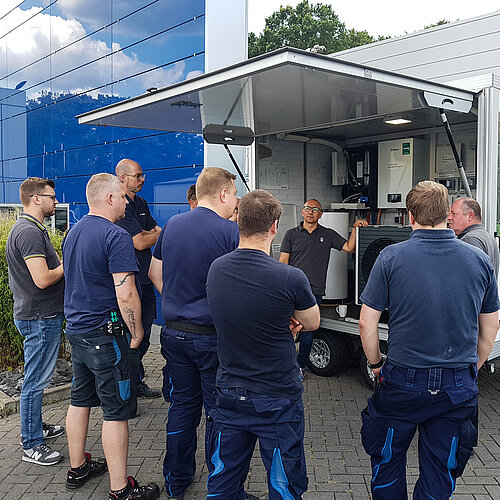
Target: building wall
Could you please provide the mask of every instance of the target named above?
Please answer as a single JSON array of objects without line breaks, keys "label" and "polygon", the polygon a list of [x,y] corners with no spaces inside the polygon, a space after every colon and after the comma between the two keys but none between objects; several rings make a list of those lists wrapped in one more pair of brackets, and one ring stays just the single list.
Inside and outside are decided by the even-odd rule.
[{"label": "building wall", "polygon": [[500,73],[500,11],[420,31],[407,35],[332,54],[333,57],[345,60],[439,82],[450,82],[487,73]]},{"label": "building wall", "polygon": [[[189,209],[185,195],[187,188],[194,183],[204,164],[204,144],[201,136],[146,130],[78,125],[76,115],[142,94],[150,87],[164,87],[205,72],[208,59],[212,68],[241,60],[246,56],[246,29],[232,35],[234,42],[224,53],[220,51],[224,30],[207,27],[207,16],[214,23],[228,22],[236,15],[235,28],[246,21],[246,1],[216,0],[194,0],[145,2],[141,0],[83,0],[47,3],[43,0],[29,0],[0,18],[0,32],[6,34],[0,41],[0,95],[2,146],[0,150],[2,171],[0,203],[18,203],[18,187],[26,176],[50,177],[56,180],[56,190],[59,200],[71,204],[71,224],[87,213],[85,185],[91,175],[98,172],[113,172],[117,161],[127,157],[138,161],[147,176],[142,194],[149,202],[154,216],[162,226],[170,216]],[[18,107],[16,120],[8,119],[7,104],[15,100]],[[24,135],[19,132],[22,122],[26,125]],[[14,89],[25,80],[22,90]]]}]

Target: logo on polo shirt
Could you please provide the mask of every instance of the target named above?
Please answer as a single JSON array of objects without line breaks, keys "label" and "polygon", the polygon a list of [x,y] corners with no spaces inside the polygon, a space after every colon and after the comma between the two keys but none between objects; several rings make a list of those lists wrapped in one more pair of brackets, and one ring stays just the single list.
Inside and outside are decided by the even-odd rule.
[{"label": "logo on polo shirt", "polygon": [[323,242],[324,240],[324,238],[322,237],[320,237],[320,242]]}]

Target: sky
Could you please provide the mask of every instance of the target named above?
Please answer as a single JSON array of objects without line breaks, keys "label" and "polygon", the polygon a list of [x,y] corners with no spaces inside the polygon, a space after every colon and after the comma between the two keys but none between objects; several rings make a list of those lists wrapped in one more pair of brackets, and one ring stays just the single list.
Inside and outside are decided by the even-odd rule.
[{"label": "sky", "polygon": [[[398,36],[420,30],[429,25],[443,19],[450,21],[462,20],[493,12],[500,9],[500,3],[496,0],[475,0],[470,2],[454,0],[420,0],[412,2],[397,0],[339,0],[334,2],[326,0],[311,0],[312,4],[320,3],[332,5],[333,9],[347,28],[359,31],[365,30],[374,37],[382,36]],[[248,0],[249,32],[260,33],[265,25],[265,18],[279,9],[281,5],[285,6],[290,5],[294,7],[302,0]]]}]

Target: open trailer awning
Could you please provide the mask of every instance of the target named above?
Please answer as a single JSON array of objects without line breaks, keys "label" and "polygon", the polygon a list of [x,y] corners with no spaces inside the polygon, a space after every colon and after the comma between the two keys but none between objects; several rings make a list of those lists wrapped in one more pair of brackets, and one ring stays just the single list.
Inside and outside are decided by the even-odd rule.
[{"label": "open trailer awning", "polygon": [[242,144],[251,144],[254,137],[271,134],[313,130],[332,130],[341,135],[350,127],[362,134],[364,129],[374,132],[374,124],[382,128],[383,117],[404,115],[423,128],[442,125],[438,112],[439,108],[469,115],[472,120],[470,111],[475,97],[474,93],[451,87],[335,59],[331,57],[288,48],[283,49],[161,89],[152,89],[145,94],[77,116],[80,124],[88,124],[196,133],[204,133],[208,142],[217,142],[217,136],[221,135]]}]

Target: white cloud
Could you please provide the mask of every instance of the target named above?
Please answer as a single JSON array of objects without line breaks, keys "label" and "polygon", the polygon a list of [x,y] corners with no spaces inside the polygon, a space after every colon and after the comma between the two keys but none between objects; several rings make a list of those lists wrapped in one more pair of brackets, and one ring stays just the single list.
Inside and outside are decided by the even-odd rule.
[{"label": "white cloud", "polygon": [[[26,89],[29,96],[43,90],[61,92],[92,89],[114,80],[122,80],[130,75],[146,71],[155,68],[152,64],[141,62],[135,54],[119,52],[120,47],[119,43],[114,43],[111,50],[107,42],[90,37],[59,51],[50,59],[45,59],[0,81],[0,86],[13,87],[22,80],[27,80]],[[7,61],[7,68],[0,68],[0,78],[67,45],[73,41],[83,37],[86,33],[84,26],[74,18],[68,19],[43,13],[34,17],[0,41],[0,61]],[[185,63],[179,62],[172,66],[147,72],[141,76],[101,90],[98,92],[125,96],[136,95],[153,86],[162,87],[183,80],[185,76]],[[7,16],[9,26],[16,26],[42,9],[36,7],[26,10],[18,8]],[[100,57],[98,61],[75,71],[70,71],[75,67]],[[67,72],[69,73],[48,82],[52,77]],[[112,56],[108,56],[111,51],[119,51]],[[18,0],[7,0],[15,4]]]}]

